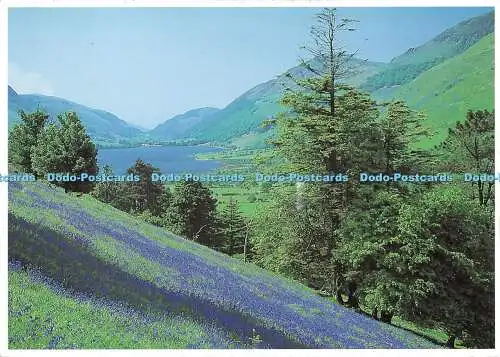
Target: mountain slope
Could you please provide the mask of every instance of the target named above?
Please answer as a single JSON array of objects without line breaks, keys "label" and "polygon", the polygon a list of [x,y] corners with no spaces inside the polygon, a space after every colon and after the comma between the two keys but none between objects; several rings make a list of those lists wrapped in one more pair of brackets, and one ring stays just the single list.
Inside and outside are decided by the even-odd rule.
[{"label": "mountain slope", "polygon": [[448,128],[454,126],[457,121],[464,121],[467,110],[493,110],[494,106],[494,34],[489,34],[465,52],[434,67],[423,73],[413,81],[402,86],[393,94],[393,98],[405,100],[411,107],[425,112],[429,116],[426,125],[436,132],[434,136],[425,140],[422,144],[423,147],[429,147],[439,143],[445,138]]},{"label": "mountain slope", "polygon": [[362,89],[372,92],[380,89],[404,84],[414,79],[420,74],[438,64],[444,61],[462,53],[479,41],[480,39],[494,31],[494,11],[489,13],[466,20],[446,30],[431,40],[416,48],[411,48],[401,55],[393,58],[387,68],[367,79],[367,81],[361,85]]},{"label": "mountain slope", "polygon": [[[39,181],[31,183],[9,183],[9,259],[13,265],[36,267],[43,279],[30,277],[30,269],[24,268],[29,274],[19,275],[15,269],[10,270],[15,279],[10,281],[9,298],[22,303],[29,301],[24,309],[18,308],[19,304],[9,304],[9,325],[17,327],[9,330],[10,345],[21,348],[28,343],[23,338],[39,337],[35,345],[45,348],[50,339],[30,334],[30,324],[37,323],[38,329],[47,327],[47,334],[57,334],[59,343],[64,347],[81,337],[77,347],[121,348],[121,339],[128,339],[127,330],[119,336],[96,336],[94,340],[85,339],[85,329],[103,329],[114,320],[120,319],[120,324],[128,324],[136,316],[141,316],[137,328],[145,332],[141,339],[155,338],[154,331],[146,329],[156,320],[158,329],[172,328],[168,335],[176,337],[180,331],[175,330],[178,325],[192,333],[208,325],[206,344],[212,346],[295,348],[299,347],[328,348],[432,348],[437,346],[415,335],[356,313],[318,296],[302,285],[276,276],[252,265],[229,257],[150,225],[87,196],[78,198]],[[110,308],[112,313],[97,320],[95,315],[89,315],[88,307],[100,309],[103,305]],[[79,301],[84,302],[80,309],[67,309]],[[50,324],[35,315],[51,316]],[[191,347],[198,347],[199,338],[195,338]],[[76,323],[70,336],[69,323]],[[151,348],[160,345],[150,342]],[[40,294],[39,298],[33,298],[33,294]],[[75,322],[75,316],[83,318]],[[63,301],[61,295],[69,298]],[[27,285],[20,287],[24,280]]]},{"label": "mountain slope", "polygon": [[[278,102],[284,88],[292,85],[292,81],[287,77],[288,73],[295,77],[302,78],[310,74],[301,66],[297,66],[289,70],[276,78],[256,86],[243,94],[227,106],[209,118],[192,127],[185,135],[201,140],[226,142],[230,139],[252,132],[262,132],[263,130],[259,128],[262,121],[274,115],[282,109]],[[384,64],[358,60],[353,60],[353,71],[352,75],[345,79],[345,82],[356,86],[368,77],[383,68]]]},{"label": "mountain slope", "polygon": [[191,128],[215,114],[220,110],[216,108],[207,107],[205,108],[194,109],[180,115],[175,116],[172,118],[157,126],[148,133],[151,137],[167,140],[174,140],[180,138],[185,138],[186,133],[188,133]]},{"label": "mountain slope", "polygon": [[[400,85],[411,82],[421,74],[445,61],[464,53],[486,35],[494,32],[494,11],[466,20],[448,29],[421,46],[410,49],[403,54],[394,58],[389,64],[366,62],[358,60],[353,61],[358,72],[344,81],[370,92],[377,98],[391,98],[395,93]],[[273,135],[259,128],[261,122],[282,110],[278,102],[284,87],[292,84],[286,76],[287,72],[299,78],[309,75],[303,67],[298,66],[271,80],[255,87],[243,94],[227,106],[209,118],[194,125],[183,134],[183,138],[194,138],[200,140],[242,144],[248,147],[263,144],[264,138]]]},{"label": "mountain slope", "polygon": [[58,114],[68,111],[75,111],[82,121],[88,133],[96,143],[118,143],[124,140],[131,139],[142,132],[138,129],[131,126],[111,113],[101,110],[91,108],[60,98],[50,96],[36,95],[23,95],[17,94],[9,85],[9,128],[19,121],[17,113],[21,109],[25,111],[30,112],[40,108],[49,114],[52,121],[56,120]]}]

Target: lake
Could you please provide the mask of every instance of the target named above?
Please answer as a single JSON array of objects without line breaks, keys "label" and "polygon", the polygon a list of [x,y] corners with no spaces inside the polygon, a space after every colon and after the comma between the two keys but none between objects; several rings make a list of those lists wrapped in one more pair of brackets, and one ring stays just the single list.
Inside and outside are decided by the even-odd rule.
[{"label": "lake", "polygon": [[195,155],[201,153],[219,152],[224,149],[221,148],[202,146],[164,146],[160,147],[146,147],[124,148],[102,149],[98,149],[98,165],[101,168],[107,165],[111,166],[115,174],[124,174],[129,167],[133,166],[136,160],[140,158],[146,163],[150,163],[154,167],[159,168],[161,173],[204,173],[218,169],[222,166],[222,162],[214,160],[196,160]]}]

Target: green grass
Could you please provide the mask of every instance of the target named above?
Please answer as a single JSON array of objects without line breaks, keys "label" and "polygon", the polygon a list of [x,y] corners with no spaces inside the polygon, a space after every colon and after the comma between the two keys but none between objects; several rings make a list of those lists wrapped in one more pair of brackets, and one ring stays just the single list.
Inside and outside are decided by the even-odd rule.
[{"label": "green grass", "polygon": [[[237,185],[226,185],[210,186],[211,189],[218,201],[219,209],[225,208],[231,199],[237,201],[241,213],[248,218],[254,217],[258,209],[263,203],[267,201],[267,196],[259,191],[259,187],[255,185],[247,186]],[[251,198],[255,196],[255,201]]]},{"label": "green grass", "polygon": [[[228,204],[230,200],[236,200],[241,214],[247,218],[253,218],[260,206],[268,200],[267,195],[262,193],[258,185],[254,184],[250,184],[236,183],[232,184],[228,183],[209,183],[211,184],[204,184],[211,190],[213,197],[217,199],[217,207],[219,211],[222,211]],[[175,189],[173,184],[166,184],[172,191]],[[247,182],[253,179],[250,177],[246,178]],[[256,200],[252,199],[252,195]]]},{"label": "green grass", "polygon": [[196,160],[218,160],[223,162],[223,167],[217,171],[218,174],[230,174],[239,173],[245,175],[245,182],[232,184],[222,183],[218,184],[214,183],[207,185],[212,191],[214,196],[217,200],[219,209],[224,209],[231,199],[237,201],[240,211],[245,217],[250,218],[254,217],[259,207],[268,200],[268,196],[254,180],[255,173],[257,170],[253,162],[255,156],[264,150],[249,149],[243,150],[240,149],[236,150],[228,150],[215,153],[203,153],[196,156]]},{"label": "green grass", "polygon": [[230,145],[235,147],[239,149],[258,149],[265,148],[269,146],[268,141],[271,138],[275,135],[275,130],[272,129],[264,132],[251,132],[238,137],[233,138],[230,142]]},{"label": "green grass", "polygon": [[409,49],[404,53],[392,59],[386,68],[375,75],[362,84],[362,88],[372,91],[375,90],[383,92],[384,88],[408,83],[427,70],[444,61],[454,57],[462,53],[475,44],[485,36],[494,31],[494,13],[492,11],[486,14],[468,19],[444,31],[434,38],[418,47]]},{"label": "green grass", "polygon": [[465,52],[423,73],[413,81],[400,87],[394,94],[395,98],[406,100],[411,107],[422,111],[428,115],[425,125],[437,133],[433,136],[425,139],[420,143],[419,148],[430,148],[439,143],[446,137],[448,128],[453,127],[457,121],[464,121],[467,110],[494,110],[494,35],[489,34]]},{"label": "green grass", "polygon": [[275,88],[274,81],[261,84],[252,89],[235,100],[222,110],[207,120],[201,122],[191,129],[192,136],[198,139],[212,141],[225,142],[258,129],[262,121],[278,112],[282,110],[278,103],[279,93]]},{"label": "green grass", "polygon": [[62,295],[43,283],[33,279],[28,272],[21,270],[17,271],[9,270],[9,349],[80,348],[88,348],[97,349],[112,346],[119,346],[124,349],[155,348],[184,348],[197,343],[203,344],[206,334],[202,326],[186,317],[173,317],[166,314],[157,317],[152,321],[145,321],[141,314],[130,310],[129,314],[118,313],[108,306],[96,306],[96,302],[78,300],[72,297]]},{"label": "green grass", "polygon": [[[11,187],[9,206],[9,257],[40,269],[39,275],[9,269],[9,348],[170,348],[232,346],[247,348],[253,327],[266,343],[275,343],[277,332],[293,346],[301,335],[311,343],[310,335],[334,341],[319,341],[333,347],[352,345],[348,340],[336,339],[335,329],[343,324],[335,312],[341,312],[357,322],[358,317],[351,312],[323,300],[302,284],[281,278],[250,263],[242,262],[148,224],[100,202],[89,196],[75,197],[41,182]],[[372,345],[374,339],[369,334],[376,334],[381,347],[398,343],[417,348],[437,346],[404,331],[384,330],[382,339],[378,333],[380,326],[377,322],[359,318],[360,327],[369,331],[361,333],[350,324],[341,328],[356,339],[352,344]],[[333,329],[316,332],[319,321]],[[281,305],[285,295],[294,308]],[[297,321],[303,323],[301,330],[294,327]],[[77,292],[88,294],[93,297],[81,297]],[[54,279],[59,283],[47,281],[47,277]],[[395,335],[395,342],[386,341]]]}]

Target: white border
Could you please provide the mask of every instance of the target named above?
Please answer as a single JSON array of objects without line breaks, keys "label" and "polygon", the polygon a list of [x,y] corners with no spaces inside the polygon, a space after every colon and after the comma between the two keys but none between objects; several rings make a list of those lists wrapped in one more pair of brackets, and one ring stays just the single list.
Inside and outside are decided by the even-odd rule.
[{"label": "white border", "polygon": [[[7,332],[8,326],[8,310],[7,303],[8,297],[7,293],[8,289],[7,270],[8,252],[7,248],[8,238],[7,220],[8,212],[7,184],[0,184],[0,356],[4,356],[4,351],[6,351],[8,344],[8,336]],[[8,113],[7,88],[5,85],[0,85],[0,106],[1,110],[0,117],[0,143],[1,147],[0,154],[0,173],[5,175],[8,171],[7,158]],[[6,83],[8,80],[8,42],[8,16],[6,6],[0,1],[0,54],[0,72],[1,83]]]},{"label": "white border", "polygon": [[496,0],[477,0],[473,1],[469,0],[404,0],[319,0],[0,0],[0,5],[2,8],[15,7],[154,7],[181,7],[185,8],[194,7],[307,7],[320,8],[325,7],[495,7]]},{"label": "white border", "polygon": [[[495,7],[496,2],[489,0],[466,1],[462,0],[423,0],[417,1],[403,0],[339,0],[335,1],[313,0],[308,1],[298,0],[151,0],[10,0],[0,0],[0,77],[4,84],[0,86],[0,103],[2,123],[0,130],[0,144],[2,148],[0,158],[0,173],[7,174],[7,92],[8,70],[8,9],[16,7],[320,7],[465,7],[469,6],[478,7],[482,6]],[[331,356],[338,353],[344,356],[398,356],[402,354],[409,356],[419,356],[424,353],[441,356],[492,356],[497,355],[498,346],[493,350],[386,350],[240,350],[163,350],[75,350],[67,351],[53,350],[8,350],[7,318],[8,314],[7,305],[7,233],[7,184],[0,184],[0,356],[81,356],[105,354],[111,356],[163,356],[167,353],[173,356],[232,356],[236,355],[251,356],[285,356],[289,357],[309,355],[322,356]],[[495,206],[496,213],[495,228],[495,236],[498,237],[500,232],[499,220],[500,204],[499,199],[500,183],[496,181]],[[495,161],[500,163],[500,124],[496,124]],[[500,329],[496,323],[496,346],[500,344]],[[500,292],[497,278],[495,289],[495,299],[497,303]],[[495,316],[496,322],[500,320],[500,307],[497,306]],[[495,271],[499,271],[499,260],[495,260]],[[498,257],[499,247],[495,244],[495,257]],[[495,75],[495,88],[498,88],[498,75]],[[498,54],[495,50],[495,63],[498,63]],[[495,90],[495,104],[498,104],[498,97]],[[496,172],[500,171],[500,166],[496,164]],[[495,48],[499,45],[495,36]],[[498,22],[495,15],[495,29]]]}]

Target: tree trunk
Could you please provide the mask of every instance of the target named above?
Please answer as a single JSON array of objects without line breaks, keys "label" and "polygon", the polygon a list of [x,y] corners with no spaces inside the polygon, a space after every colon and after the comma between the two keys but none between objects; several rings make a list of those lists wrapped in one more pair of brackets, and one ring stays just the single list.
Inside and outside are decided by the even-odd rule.
[{"label": "tree trunk", "polygon": [[483,188],[484,184],[480,181],[476,184],[478,184],[478,191],[479,203],[482,207],[484,205],[484,201]]},{"label": "tree trunk", "polygon": [[380,316],[380,321],[390,324],[393,316],[393,314],[382,310]]},{"label": "tree trunk", "polygon": [[454,348],[456,336],[452,334],[451,334],[448,339],[446,343],[446,347],[449,348]]},{"label": "tree trunk", "polygon": [[488,187],[486,195],[484,200],[484,204],[486,205],[490,199],[491,198],[492,188],[494,184],[492,183],[488,183]]},{"label": "tree trunk", "polygon": [[355,309],[359,309],[359,301],[355,294],[355,291],[350,290],[348,299],[347,304],[348,305],[353,308]]},{"label": "tree trunk", "polygon": [[336,292],[336,299],[339,304],[344,305],[344,301],[342,297],[342,294],[340,289],[337,289]]},{"label": "tree trunk", "polygon": [[372,315],[371,313],[373,319],[378,320],[378,311],[377,307],[374,307],[372,311]]},{"label": "tree trunk", "polygon": [[245,263],[247,260],[247,249],[248,233],[248,228],[245,234],[244,246],[243,259]]},{"label": "tree trunk", "polygon": [[336,299],[339,304],[344,305],[344,301],[342,296],[343,278],[338,272],[334,282],[334,286]]}]

